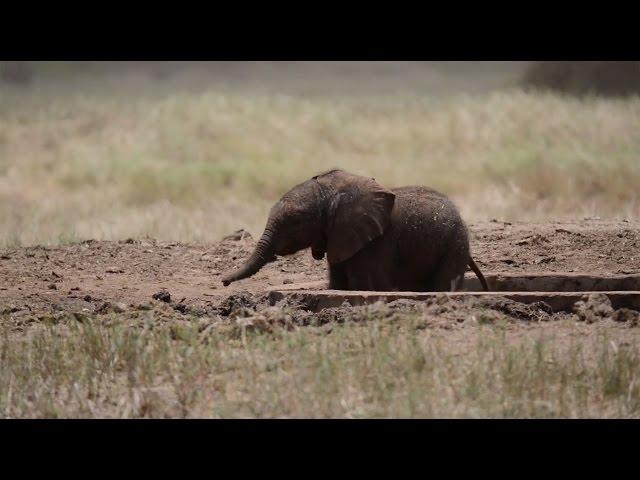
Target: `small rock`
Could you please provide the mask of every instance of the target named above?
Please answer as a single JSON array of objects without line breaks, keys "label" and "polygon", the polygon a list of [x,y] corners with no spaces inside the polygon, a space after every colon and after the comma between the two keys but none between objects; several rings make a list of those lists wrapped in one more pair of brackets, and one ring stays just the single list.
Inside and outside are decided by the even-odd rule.
[{"label": "small rock", "polygon": [[106,273],[124,273],[124,270],[119,267],[110,267],[106,269]]},{"label": "small rock", "polygon": [[153,299],[162,301],[166,303],[170,303],[171,299],[171,297],[169,292],[165,290],[162,290],[152,295],[154,296],[152,296]]},{"label": "small rock", "polygon": [[231,234],[224,237],[223,236],[223,240],[228,240],[237,241],[245,239],[252,239],[252,237],[250,233],[243,229],[240,229]]},{"label": "small rock", "polygon": [[121,313],[125,312],[128,308],[127,305],[121,302],[119,302],[112,305],[112,311],[116,313]]},{"label": "small rock", "polygon": [[538,260],[536,263],[542,264],[545,263],[549,263],[556,260],[556,257],[554,256],[547,256],[549,257],[544,257]]},{"label": "small rock", "polygon": [[290,284],[295,283],[290,279],[284,279],[283,282],[283,284]]},{"label": "small rock", "polygon": [[180,303],[173,306],[174,310],[175,310],[183,314],[186,314],[188,310],[188,306],[184,304]]},{"label": "small rock", "polygon": [[52,283],[53,284],[49,284],[48,287],[49,289],[53,290],[57,290],[57,286],[56,285]]},{"label": "small rock", "polygon": [[85,295],[83,298],[83,300],[87,302],[91,302],[92,301],[92,297],[89,295]]},{"label": "small rock", "polygon": [[103,302],[96,310],[97,313],[111,313],[109,312],[118,313],[122,313],[126,311],[128,307],[124,303],[118,302],[119,303]]},{"label": "small rock", "polygon": [[108,312],[110,307],[110,303],[108,302],[103,302],[103,303],[95,309],[96,313],[106,313]]},{"label": "small rock", "polygon": [[9,305],[5,307],[4,307],[0,310],[0,314],[8,314],[17,312],[21,310],[22,309],[13,305]]},{"label": "small rock", "polygon": [[83,312],[73,312],[72,315],[76,321],[77,321],[80,323],[84,323],[88,320],[88,316]]},{"label": "small rock", "polygon": [[614,321],[619,322],[628,322],[633,325],[636,325],[640,319],[640,312],[633,310],[625,308],[621,308],[616,311],[612,317]]}]

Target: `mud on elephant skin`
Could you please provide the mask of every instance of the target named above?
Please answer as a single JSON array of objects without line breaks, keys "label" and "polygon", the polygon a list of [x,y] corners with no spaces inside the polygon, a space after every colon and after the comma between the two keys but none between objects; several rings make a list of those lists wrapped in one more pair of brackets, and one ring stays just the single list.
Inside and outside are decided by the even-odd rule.
[{"label": "mud on elephant skin", "polygon": [[379,185],[374,179],[334,169],[314,177],[292,188],[272,208],[263,233],[249,259],[236,271],[225,276],[223,282],[224,286],[255,274],[275,255],[288,255],[310,247],[314,259],[320,260],[327,256],[329,275],[329,288],[347,290],[407,291],[447,291],[461,289],[467,264],[477,273],[486,291],[486,281],[470,255],[468,230],[457,209],[445,195],[424,186],[410,186],[387,189]]}]

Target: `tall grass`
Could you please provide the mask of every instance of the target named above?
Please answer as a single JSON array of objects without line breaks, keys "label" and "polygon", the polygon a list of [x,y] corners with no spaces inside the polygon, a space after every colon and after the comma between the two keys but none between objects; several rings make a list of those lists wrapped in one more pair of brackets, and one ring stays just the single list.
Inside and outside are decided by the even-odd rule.
[{"label": "tall grass", "polygon": [[344,418],[415,417],[457,418],[461,417],[536,418],[639,417],[640,413],[640,343],[633,330],[589,327],[592,334],[585,337],[573,321],[515,331],[500,324],[471,325],[470,320],[445,331],[426,327],[419,315],[404,314],[387,319],[374,316],[362,321],[289,329],[275,325],[264,331],[236,325],[216,326],[203,319],[158,327],[151,314],[144,326],[134,327],[116,319],[65,319],[46,327],[32,325],[16,339],[5,328],[0,339],[0,415],[4,417],[339,417]]},{"label": "tall grass", "polygon": [[62,237],[111,239],[147,235],[172,240],[211,241],[241,227],[259,234],[271,204],[290,187],[322,170],[339,167],[370,176],[389,186],[417,183],[427,184],[450,194],[470,221],[498,217],[510,220],[537,220],[595,215],[635,218],[640,210],[637,188],[640,178],[640,99],[576,99],[513,90],[473,96],[457,95],[438,98],[426,95],[330,96],[309,97],[266,93],[208,91],[159,95],[54,93],[38,89],[29,93],[0,90],[0,244],[58,243]]}]

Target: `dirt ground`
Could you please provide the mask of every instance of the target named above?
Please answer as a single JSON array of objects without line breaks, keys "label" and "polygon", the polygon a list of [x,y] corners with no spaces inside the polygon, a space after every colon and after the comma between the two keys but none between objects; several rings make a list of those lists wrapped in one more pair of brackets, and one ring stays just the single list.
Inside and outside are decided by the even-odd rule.
[{"label": "dirt ground", "polygon": [[[38,312],[61,313],[83,312],[88,314],[171,306],[177,314],[205,315],[230,313],[230,304],[240,298],[251,298],[254,306],[270,287],[284,284],[317,281],[327,278],[325,262],[313,260],[309,251],[277,259],[251,278],[223,287],[220,278],[226,272],[239,266],[250,253],[256,241],[248,232],[240,231],[215,244],[190,244],[159,242],[152,239],[129,239],[116,242],[87,240],[80,243],[55,247],[34,246],[0,250],[0,312],[14,316],[31,315]],[[536,224],[493,221],[485,223],[470,224],[472,253],[484,274],[515,272],[566,272],[600,274],[640,273],[640,221],[611,222],[594,218],[573,222]],[[519,307],[492,306],[500,310],[511,309],[517,318]]]}]

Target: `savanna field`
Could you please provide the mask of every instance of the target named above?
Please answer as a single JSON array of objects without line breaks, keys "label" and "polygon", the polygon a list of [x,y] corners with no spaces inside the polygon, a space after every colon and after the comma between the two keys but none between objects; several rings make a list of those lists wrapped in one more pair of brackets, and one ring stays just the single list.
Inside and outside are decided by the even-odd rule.
[{"label": "savanna field", "polygon": [[[368,90],[356,73],[323,70],[320,79],[309,74],[278,89],[279,74],[262,70],[255,74],[275,79],[268,88],[242,79],[237,86],[193,82],[185,75],[162,80],[134,76],[120,83],[96,76],[23,88],[0,87],[0,417],[212,417],[216,418],[331,417],[361,418],[380,417],[640,417],[640,331],[637,318],[600,309],[597,318],[578,313],[526,312],[496,304],[441,302],[420,306],[378,305],[311,314],[288,304],[263,308],[256,282],[224,290],[218,276],[250,254],[253,239],[221,240],[241,228],[258,238],[272,204],[288,189],[322,171],[337,167],[374,178],[386,187],[421,183],[443,191],[455,201],[472,230],[472,250],[485,271],[514,268],[489,255],[502,248],[535,251],[522,224],[549,237],[549,264],[522,259],[521,269],[581,267],[570,262],[581,254],[564,246],[540,225],[558,221],[585,229],[581,247],[594,252],[590,267],[604,273],[639,272],[640,250],[640,98],[578,97],[521,89],[508,77],[483,77],[487,88],[465,88],[459,72],[439,71],[397,77],[383,70],[377,74],[385,80]],[[324,266],[302,251],[266,269],[256,280],[266,285],[289,276],[296,281],[324,279]],[[488,229],[496,222],[520,227],[517,238]],[[160,287],[172,291],[173,304],[151,298]],[[341,89],[341,75],[349,78],[353,89]],[[610,222],[605,226],[588,227],[588,222]]]}]

